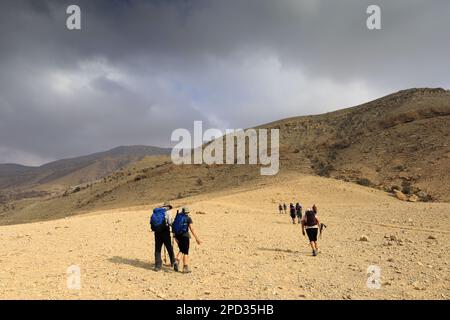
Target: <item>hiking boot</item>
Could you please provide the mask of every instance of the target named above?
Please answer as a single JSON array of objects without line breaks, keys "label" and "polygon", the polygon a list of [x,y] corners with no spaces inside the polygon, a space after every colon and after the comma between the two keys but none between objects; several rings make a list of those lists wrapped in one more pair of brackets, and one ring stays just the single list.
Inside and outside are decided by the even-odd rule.
[{"label": "hiking boot", "polygon": [[183,271],[183,273],[191,273],[191,271],[188,266],[184,266]]},{"label": "hiking boot", "polygon": [[154,269],[155,272],[157,272],[161,270],[161,267],[159,266],[155,266]]},{"label": "hiking boot", "polygon": [[317,256],[317,252],[314,250],[313,249],[312,256]]},{"label": "hiking boot", "polygon": [[179,271],[179,265],[177,261],[175,261],[173,265],[174,270],[177,272]]}]

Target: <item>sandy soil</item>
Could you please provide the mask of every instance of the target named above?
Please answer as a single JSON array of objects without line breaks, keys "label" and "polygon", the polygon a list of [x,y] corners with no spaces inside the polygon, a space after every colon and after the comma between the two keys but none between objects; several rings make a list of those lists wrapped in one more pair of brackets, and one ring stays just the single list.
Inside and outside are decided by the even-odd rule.
[{"label": "sandy soil", "polygon": [[[204,242],[201,246],[192,244],[191,262],[192,274],[176,273],[168,267],[157,273],[153,271],[153,236],[149,229],[150,206],[98,212],[52,221],[0,227],[0,298],[63,299],[256,299],[450,299],[450,261],[448,253],[450,248],[450,204],[436,203],[404,203],[380,191],[335,180],[306,176],[295,176],[275,184],[256,185],[251,189],[237,189],[232,192],[200,196],[184,200],[193,209],[192,217],[198,233]],[[299,226],[291,223],[288,216],[277,214],[278,201],[293,202],[299,200],[305,207],[317,203],[322,221],[328,225],[320,242],[321,252],[318,257],[312,257],[307,241],[301,234]],[[81,268],[81,290],[68,290],[66,269],[74,263]],[[367,289],[367,269],[371,264],[381,267],[381,289]],[[370,241],[359,241],[364,234]]]}]

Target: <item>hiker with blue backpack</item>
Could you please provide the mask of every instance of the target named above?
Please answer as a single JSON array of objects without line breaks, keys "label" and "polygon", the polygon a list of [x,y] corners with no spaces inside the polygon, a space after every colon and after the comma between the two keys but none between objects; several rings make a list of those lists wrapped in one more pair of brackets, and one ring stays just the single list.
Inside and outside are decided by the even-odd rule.
[{"label": "hiker with blue backpack", "polygon": [[171,266],[173,266],[175,262],[175,257],[173,247],[171,242],[170,227],[172,223],[170,212],[172,208],[170,204],[164,202],[164,205],[153,210],[153,213],[150,219],[151,230],[154,232],[155,238],[155,265],[154,270],[157,271],[161,270],[162,266],[161,251],[163,245],[164,245],[169,255]]},{"label": "hiker with blue backpack", "polygon": [[179,249],[175,262],[173,266],[175,271],[179,270],[180,257],[183,255],[183,273],[189,273],[191,272],[188,265],[189,261],[190,233],[193,235],[196,241],[200,246],[201,242],[196,233],[193,227],[193,220],[189,215],[190,211],[188,207],[183,207],[181,212],[177,214],[174,221],[172,225],[172,230],[174,234],[175,240],[177,242]]}]

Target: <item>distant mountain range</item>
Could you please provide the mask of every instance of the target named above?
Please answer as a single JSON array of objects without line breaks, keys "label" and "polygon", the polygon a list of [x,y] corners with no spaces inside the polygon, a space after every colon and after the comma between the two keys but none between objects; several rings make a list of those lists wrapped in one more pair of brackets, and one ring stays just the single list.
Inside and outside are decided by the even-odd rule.
[{"label": "distant mountain range", "polygon": [[122,146],[106,151],[78,157],[54,161],[38,167],[25,166],[16,164],[0,164],[0,189],[11,188],[22,188],[37,185],[47,184],[76,185],[99,179],[107,175],[147,156],[158,155],[165,155],[170,154],[171,149],[148,146],[137,145],[135,146]]}]

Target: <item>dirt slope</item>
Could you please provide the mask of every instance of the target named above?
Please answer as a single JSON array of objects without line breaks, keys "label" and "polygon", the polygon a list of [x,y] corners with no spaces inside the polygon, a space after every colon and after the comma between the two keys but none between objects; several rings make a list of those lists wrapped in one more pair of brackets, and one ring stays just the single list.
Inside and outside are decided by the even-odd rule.
[{"label": "dirt slope", "polygon": [[[415,194],[420,201],[450,201],[450,92],[442,89],[411,89],[398,92],[362,105],[321,115],[290,118],[265,125],[260,127],[280,129],[280,170],[284,173],[312,174],[354,182],[390,192],[395,189],[400,190],[410,196]],[[164,200],[185,198],[194,195],[224,190],[261,181],[271,182],[273,177],[261,177],[258,167],[252,166],[208,165],[177,166],[173,164],[168,157],[147,158],[130,164],[122,170],[116,171],[98,182],[66,190],[43,200],[37,198],[11,202],[0,207],[0,224],[9,224],[56,218],[107,208],[117,208]]]},{"label": "dirt slope", "polygon": [[[0,298],[13,298],[77,299],[84,298],[119,299],[141,298],[146,299],[320,299],[448,299],[450,295],[450,279],[448,254],[450,241],[450,205],[439,203],[411,203],[401,202],[380,191],[336,180],[309,176],[281,174],[270,182],[260,182],[206,195],[195,196],[176,201],[177,205],[190,204],[194,223],[204,243],[192,246],[192,275],[184,275],[167,269],[158,273],[152,272],[153,254],[153,238],[148,225],[150,205],[139,207],[91,212],[85,215],[44,222],[0,227]],[[276,207],[280,200],[288,202],[298,200],[305,206],[318,205],[321,218],[328,226],[320,243],[322,251],[318,257],[311,257],[307,242],[301,235],[298,225],[292,225],[286,215],[278,215]],[[66,268],[74,263],[81,267],[81,291],[68,291],[66,285]],[[382,286],[379,290],[366,288],[368,265],[376,265],[381,268]],[[369,238],[368,242],[357,241],[363,234]],[[430,234],[437,239],[429,239]]]}]

